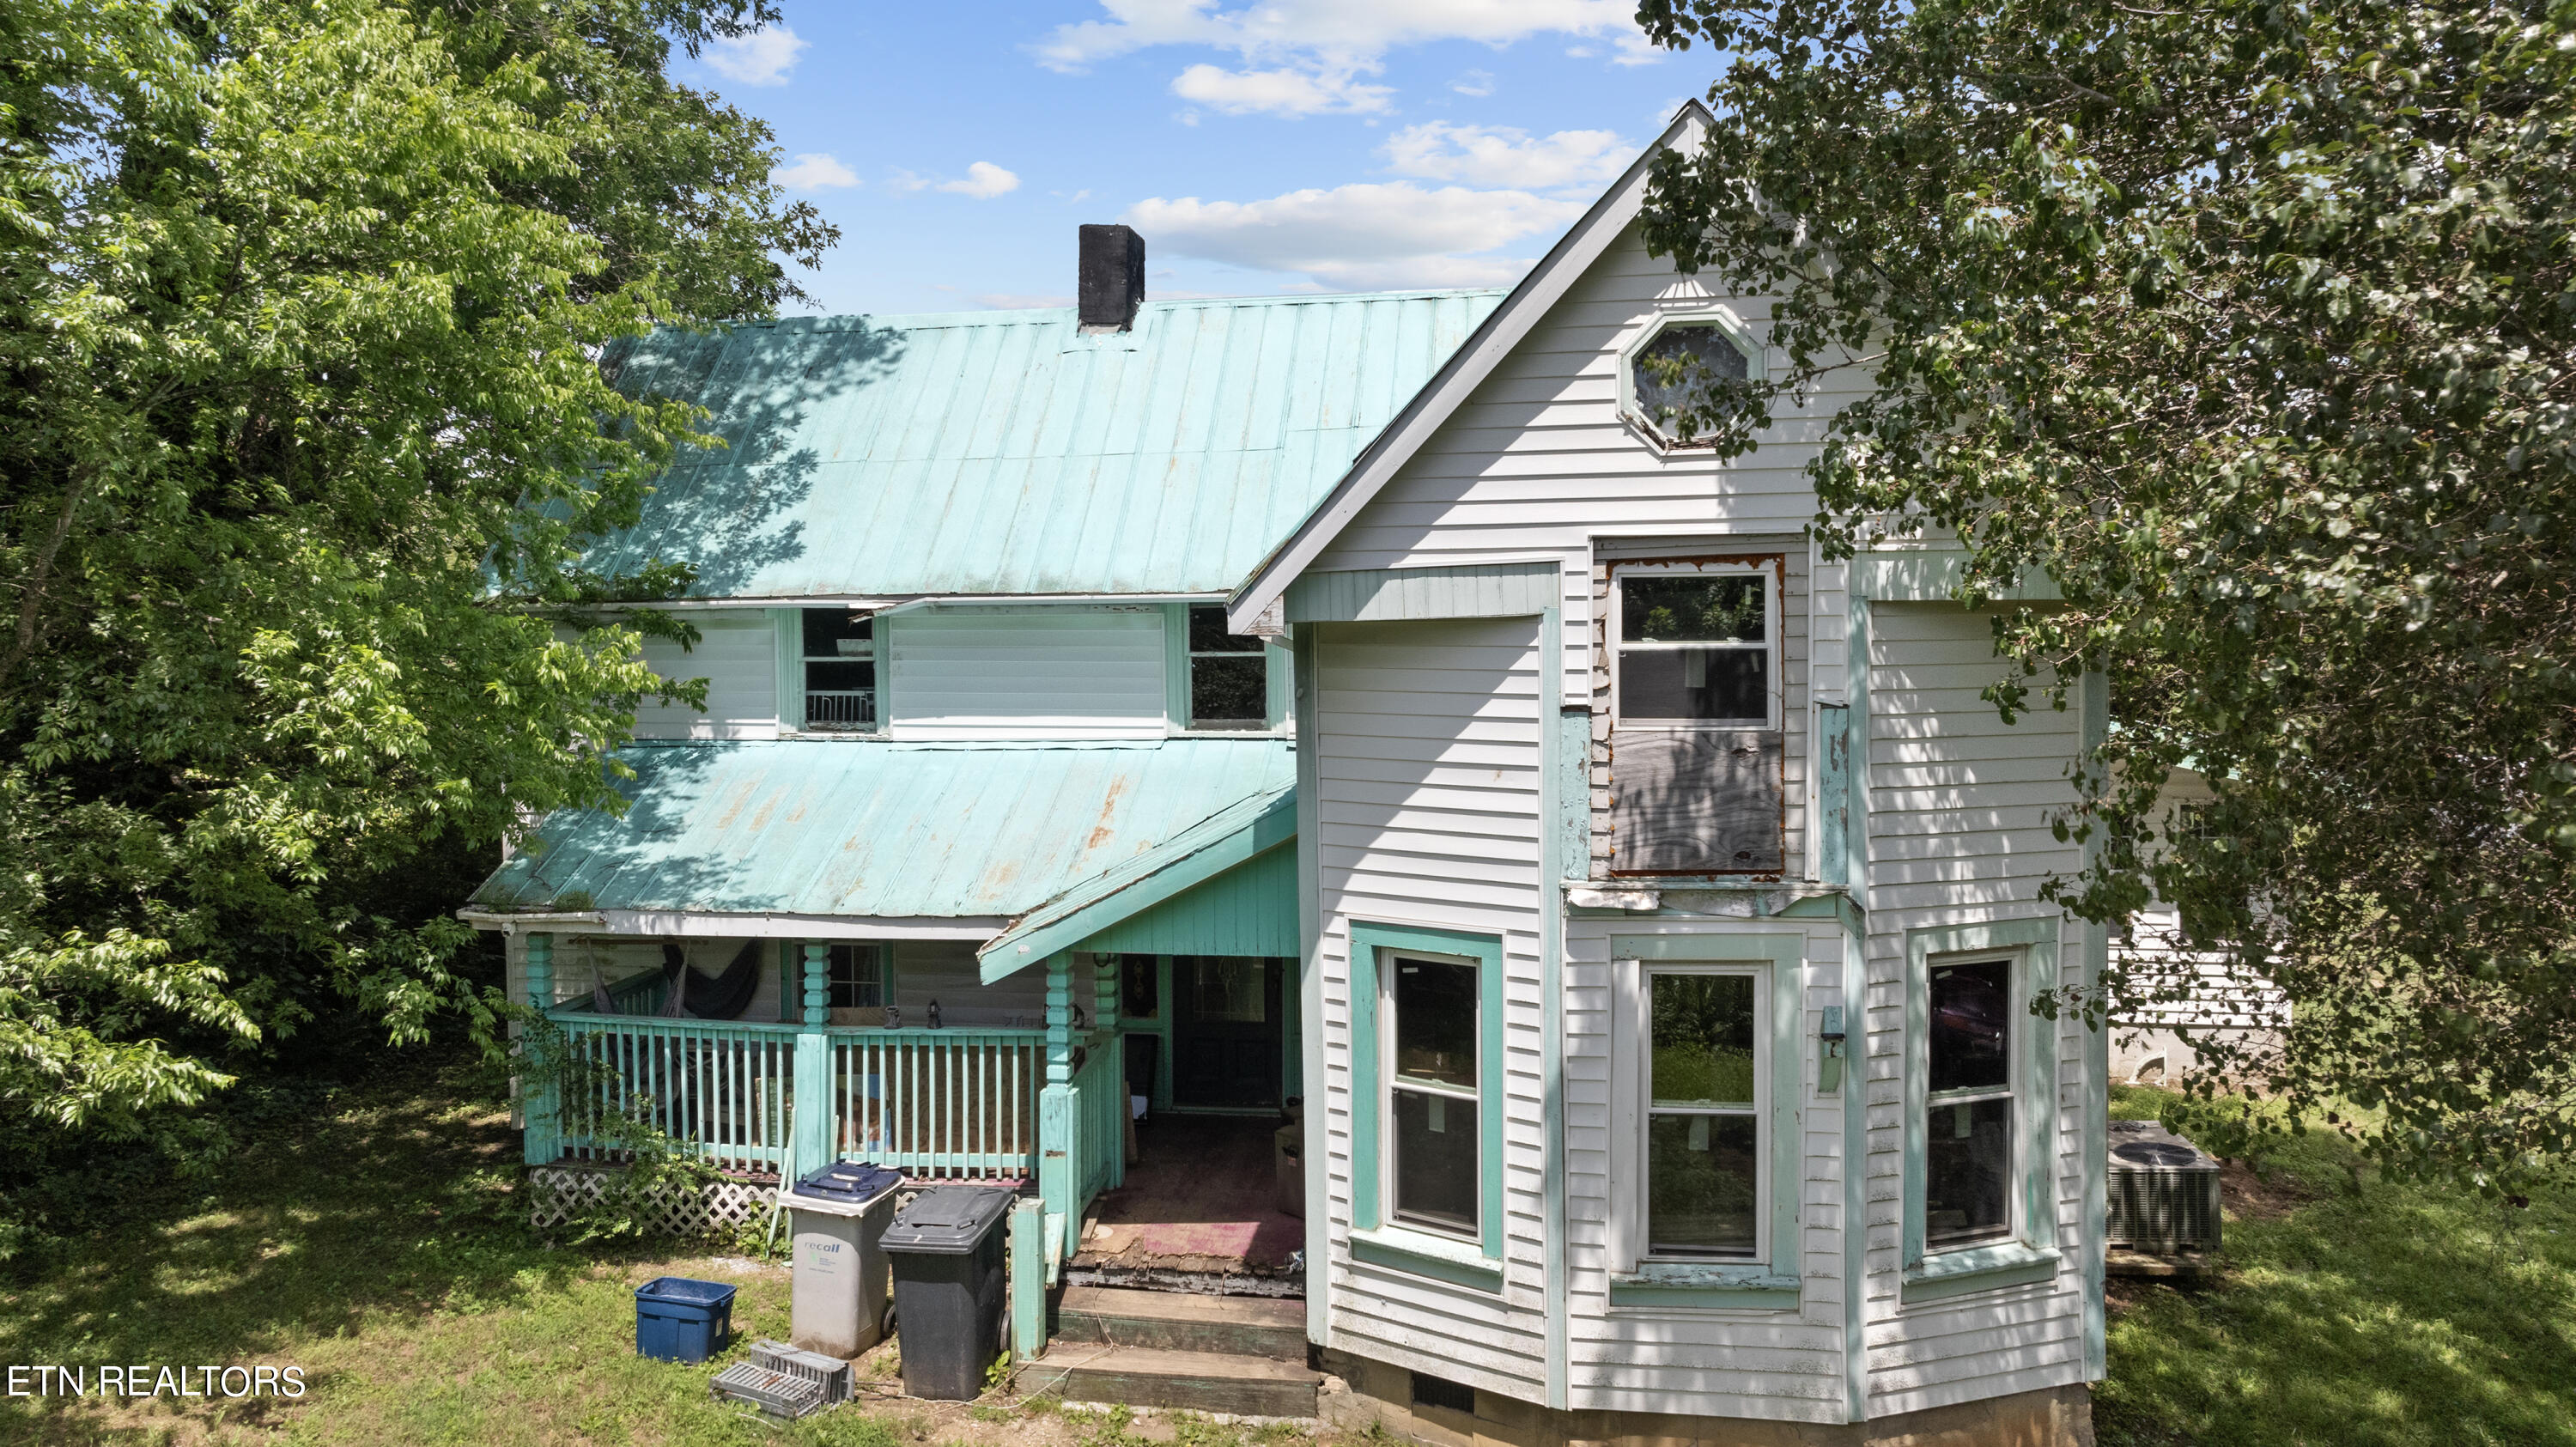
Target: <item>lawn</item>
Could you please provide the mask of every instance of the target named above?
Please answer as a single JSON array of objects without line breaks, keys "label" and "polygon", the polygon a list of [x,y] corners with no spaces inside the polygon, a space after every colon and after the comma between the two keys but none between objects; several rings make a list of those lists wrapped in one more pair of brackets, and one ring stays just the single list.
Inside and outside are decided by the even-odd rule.
[{"label": "lawn", "polygon": [[[101,1230],[33,1280],[0,1286],[0,1364],[299,1365],[310,1388],[304,1399],[0,1399],[0,1441],[63,1443],[551,1444],[846,1443],[856,1447],[1113,1447],[1176,1436],[1188,1447],[1229,1447],[1247,1434],[1171,1416],[1133,1427],[1122,1418],[1060,1416],[1039,1406],[890,1403],[834,1411],[780,1431],[713,1403],[704,1385],[711,1369],[643,1361],[632,1353],[632,1287],[658,1274],[685,1274],[737,1283],[737,1338],[785,1335],[788,1279],[781,1268],[751,1259],[555,1249],[517,1225],[507,1193],[518,1143],[483,1072],[419,1052],[324,1104],[309,1123],[259,1136],[212,1187],[173,1191]],[[2224,1281],[2206,1288],[2124,1287],[2117,1297],[2097,1415],[2103,1447],[2576,1443],[2576,1211],[2563,1193],[2518,1211],[2441,1192],[2367,1183],[2354,1195],[2338,1149],[2313,1137],[2268,1166],[2269,1184],[2235,1192]],[[2152,1115],[2154,1098],[2130,1093],[2117,1113]]]},{"label": "lawn", "polygon": [[[2547,1193],[2522,1210],[2455,1192],[2354,1179],[2338,1141],[2316,1132],[2263,1163],[2260,1183],[2237,1172],[2227,1224],[2224,1278],[2207,1288],[2133,1287],[2115,1293],[2109,1336],[2109,1379],[2096,1392],[2096,1421],[2102,1447],[2493,1447],[2576,1443],[2576,1192]],[[2152,1117],[2160,1100],[2153,1091],[2116,1094],[2114,1117]]]}]

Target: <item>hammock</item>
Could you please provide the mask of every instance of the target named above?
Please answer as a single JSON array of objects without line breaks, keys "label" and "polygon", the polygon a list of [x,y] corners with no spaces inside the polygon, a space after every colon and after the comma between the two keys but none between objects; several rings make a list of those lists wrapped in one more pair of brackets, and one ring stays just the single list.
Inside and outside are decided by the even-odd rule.
[{"label": "hammock", "polygon": [[739,1017],[749,1004],[757,988],[760,971],[761,941],[749,940],[722,973],[711,978],[688,966],[679,945],[663,943],[665,999],[661,1014],[666,1017],[691,1017],[709,1020],[731,1020]]}]

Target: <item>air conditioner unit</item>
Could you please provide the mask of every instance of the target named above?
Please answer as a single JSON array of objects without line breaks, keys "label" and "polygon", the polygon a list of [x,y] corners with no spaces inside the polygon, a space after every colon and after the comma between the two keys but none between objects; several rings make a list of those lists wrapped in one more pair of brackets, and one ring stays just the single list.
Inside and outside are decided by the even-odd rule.
[{"label": "air conditioner unit", "polygon": [[2144,1253],[2217,1252],[2221,1241],[2221,1206],[2219,1162],[2155,1121],[2115,1121],[2108,1122],[2108,1199],[2106,1245]]}]

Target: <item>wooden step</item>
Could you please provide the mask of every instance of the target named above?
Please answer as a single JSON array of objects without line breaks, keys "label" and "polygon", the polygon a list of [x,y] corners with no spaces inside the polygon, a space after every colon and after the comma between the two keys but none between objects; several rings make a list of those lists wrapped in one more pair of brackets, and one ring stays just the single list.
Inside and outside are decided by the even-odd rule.
[{"label": "wooden step", "polygon": [[1254,1416],[1312,1418],[1317,1411],[1320,1374],[1298,1364],[1265,1357],[1096,1344],[1057,1339],[1039,1359],[1020,1368],[1016,1385],[1021,1395],[1056,1395],[1067,1401],[1105,1402]]},{"label": "wooden step", "polygon": [[1066,1344],[1103,1344],[1182,1352],[1229,1353],[1303,1363],[1307,1355],[1305,1305],[1302,1300],[1241,1296],[1222,1296],[1098,1287],[1068,1287],[1059,1304],[1056,1340]]}]

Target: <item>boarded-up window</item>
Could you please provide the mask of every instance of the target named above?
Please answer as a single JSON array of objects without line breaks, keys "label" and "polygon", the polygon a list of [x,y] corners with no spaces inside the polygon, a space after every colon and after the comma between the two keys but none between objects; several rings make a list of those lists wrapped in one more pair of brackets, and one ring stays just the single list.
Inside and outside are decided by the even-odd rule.
[{"label": "boarded-up window", "polygon": [[1619,564],[1606,632],[1614,673],[1611,766],[1614,873],[1769,873],[1784,870],[1784,762],[1779,559]]}]

